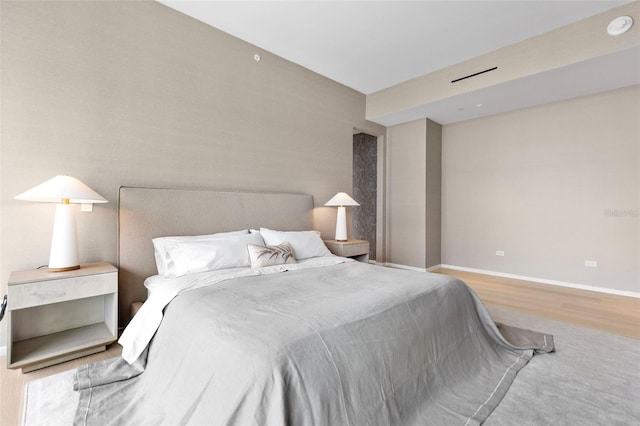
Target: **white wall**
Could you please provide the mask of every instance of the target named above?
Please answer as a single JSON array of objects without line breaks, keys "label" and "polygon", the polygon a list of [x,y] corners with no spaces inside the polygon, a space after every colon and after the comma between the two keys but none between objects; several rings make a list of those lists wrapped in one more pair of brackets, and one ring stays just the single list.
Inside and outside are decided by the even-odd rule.
[{"label": "white wall", "polygon": [[[573,99],[543,106],[445,126],[443,130],[443,158],[442,255],[444,264],[494,271],[629,292],[640,292],[640,86]],[[598,268],[584,267],[584,260],[597,260]],[[504,250],[505,257],[495,256],[496,250]]]}]

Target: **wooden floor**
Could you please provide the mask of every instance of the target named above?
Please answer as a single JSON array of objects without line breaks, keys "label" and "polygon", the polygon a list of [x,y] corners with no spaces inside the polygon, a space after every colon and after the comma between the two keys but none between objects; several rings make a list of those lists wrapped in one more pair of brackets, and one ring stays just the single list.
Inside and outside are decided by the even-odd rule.
[{"label": "wooden floor", "polygon": [[[591,328],[640,339],[640,299],[574,289],[453,270],[441,269],[435,272],[451,275],[462,279],[478,294],[485,304],[504,308]],[[119,345],[113,344],[107,351],[22,375],[19,370],[9,370],[5,368],[6,362],[5,357],[0,357],[0,426],[20,425],[24,387],[27,382],[74,368],[79,365],[119,355],[122,349]]]},{"label": "wooden floor", "polygon": [[436,272],[458,277],[473,289],[485,304],[527,313],[534,315],[635,338],[640,340],[640,299],[584,290],[499,277],[448,269],[440,269]]}]

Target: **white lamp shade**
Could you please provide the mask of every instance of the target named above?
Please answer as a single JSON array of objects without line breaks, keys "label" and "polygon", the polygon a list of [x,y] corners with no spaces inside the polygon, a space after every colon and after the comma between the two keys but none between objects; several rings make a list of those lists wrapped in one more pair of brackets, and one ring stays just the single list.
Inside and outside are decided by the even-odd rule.
[{"label": "white lamp shade", "polygon": [[326,201],[325,206],[359,206],[359,203],[357,202],[347,194],[343,192],[339,192],[327,202]]},{"label": "white lamp shade", "polygon": [[337,206],[338,208],[336,223],[335,241],[347,241],[348,239],[347,233],[346,214],[345,206],[360,206],[357,202],[347,194],[343,192],[339,192],[324,205],[327,206]]},{"label": "white lamp shade", "polygon": [[49,263],[49,271],[56,272],[79,269],[79,260],[75,216],[75,212],[70,203],[104,203],[108,201],[77,179],[69,176],[57,176],[15,197],[17,200],[41,202],[54,202],[59,203],[56,208]]},{"label": "white lamp shade", "polygon": [[66,198],[69,203],[105,203],[108,201],[79,180],[73,177],[60,175],[30,189],[14,198],[18,200],[40,202],[55,202],[59,203]]}]

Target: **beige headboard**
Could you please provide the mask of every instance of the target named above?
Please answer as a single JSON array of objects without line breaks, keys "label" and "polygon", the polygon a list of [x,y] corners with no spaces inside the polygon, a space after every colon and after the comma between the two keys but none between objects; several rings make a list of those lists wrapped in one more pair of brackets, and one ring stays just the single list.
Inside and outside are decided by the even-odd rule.
[{"label": "beige headboard", "polygon": [[227,191],[170,189],[130,187],[123,187],[119,190],[118,213],[119,317],[120,327],[128,323],[130,303],[137,301],[145,301],[147,293],[143,283],[146,278],[157,273],[152,242],[151,239],[159,236],[196,235],[252,228],[266,227],[281,230],[307,230],[312,228],[313,199],[311,195],[301,194],[233,192]]}]

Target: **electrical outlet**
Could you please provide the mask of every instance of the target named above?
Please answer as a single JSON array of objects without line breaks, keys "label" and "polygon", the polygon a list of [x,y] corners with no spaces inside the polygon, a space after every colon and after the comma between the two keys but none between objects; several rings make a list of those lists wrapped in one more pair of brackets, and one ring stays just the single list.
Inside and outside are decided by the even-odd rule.
[{"label": "electrical outlet", "polygon": [[588,267],[597,267],[597,261],[585,260],[584,263],[585,266]]},{"label": "electrical outlet", "polygon": [[93,212],[93,203],[82,203],[81,206],[81,211],[84,212]]},{"label": "electrical outlet", "polygon": [[498,250],[495,252],[496,256],[505,256],[505,252],[501,250]]}]

